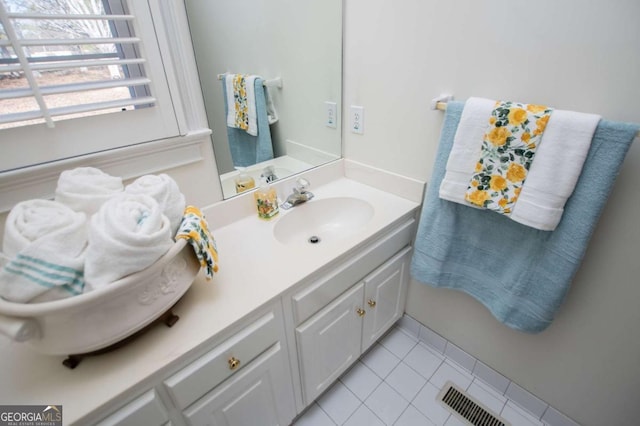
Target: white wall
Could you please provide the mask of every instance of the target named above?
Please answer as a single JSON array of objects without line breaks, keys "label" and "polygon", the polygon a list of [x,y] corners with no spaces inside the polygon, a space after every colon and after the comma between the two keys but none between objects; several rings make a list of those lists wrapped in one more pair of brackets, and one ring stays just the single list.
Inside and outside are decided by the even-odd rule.
[{"label": "white wall", "polygon": [[[365,135],[345,134],[345,156],[350,159],[425,181],[429,180],[443,113],[428,110],[429,100],[443,92],[453,93],[458,100],[476,96],[552,105],[558,108],[597,113],[614,120],[640,122],[640,3],[636,0],[580,0],[521,2],[506,1],[345,0],[345,107],[354,104],[365,106]],[[637,392],[640,387],[640,261],[640,228],[635,221],[640,215],[640,140],[636,140],[628,155],[614,191],[569,294],[554,323],[544,332],[534,336],[516,332],[497,322],[483,306],[463,293],[411,283],[406,312],[585,426],[636,424],[640,411]]]},{"label": "white wall", "polygon": [[256,74],[268,79],[278,77],[283,79],[283,89],[270,89],[280,120],[271,127],[275,156],[287,154],[285,143],[286,139],[340,156],[340,130],[324,126],[324,101],[332,101],[340,105],[341,85],[341,2],[337,0],[318,0],[301,2],[294,0],[272,0],[268,2],[252,0],[232,1],[214,1],[186,0],[186,5],[210,127],[213,131],[214,148],[219,169],[223,174],[233,170],[227,139],[222,87],[216,76],[224,72]]}]

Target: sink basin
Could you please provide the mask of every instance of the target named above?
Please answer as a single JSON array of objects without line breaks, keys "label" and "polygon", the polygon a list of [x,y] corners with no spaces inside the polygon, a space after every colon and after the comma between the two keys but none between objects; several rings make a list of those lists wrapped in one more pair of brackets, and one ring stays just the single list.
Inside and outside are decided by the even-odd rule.
[{"label": "sink basin", "polygon": [[374,208],[367,202],[356,198],[344,197],[334,197],[336,198],[315,199],[294,207],[279,218],[274,228],[274,237],[283,244],[320,244],[346,238],[360,231],[373,218]]}]

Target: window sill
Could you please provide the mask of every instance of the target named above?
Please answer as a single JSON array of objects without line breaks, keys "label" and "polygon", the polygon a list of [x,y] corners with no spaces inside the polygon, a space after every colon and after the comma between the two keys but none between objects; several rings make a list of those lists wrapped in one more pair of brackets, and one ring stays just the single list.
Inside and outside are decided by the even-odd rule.
[{"label": "window sill", "polygon": [[106,173],[126,179],[131,179],[147,174],[151,174],[194,163],[205,159],[202,150],[204,145],[210,143],[211,129],[199,129],[191,131],[183,136],[159,140],[84,156],[48,163],[4,173],[0,173],[0,212],[7,212],[16,204],[21,201],[38,198],[53,199],[59,175],[62,171],[79,167],[89,166],[98,168]]}]

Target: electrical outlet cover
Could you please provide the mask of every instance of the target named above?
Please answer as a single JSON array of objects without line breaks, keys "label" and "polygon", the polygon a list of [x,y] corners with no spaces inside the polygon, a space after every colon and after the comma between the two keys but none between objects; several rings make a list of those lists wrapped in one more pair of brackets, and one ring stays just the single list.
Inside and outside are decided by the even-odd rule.
[{"label": "electrical outlet cover", "polygon": [[356,106],[352,105],[350,109],[350,125],[352,133],[360,134],[364,134],[364,108],[361,106]]},{"label": "electrical outlet cover", "polygon": [[337,128],[337,106],[336,102],[325,101],[325,126],[332,128]]}]

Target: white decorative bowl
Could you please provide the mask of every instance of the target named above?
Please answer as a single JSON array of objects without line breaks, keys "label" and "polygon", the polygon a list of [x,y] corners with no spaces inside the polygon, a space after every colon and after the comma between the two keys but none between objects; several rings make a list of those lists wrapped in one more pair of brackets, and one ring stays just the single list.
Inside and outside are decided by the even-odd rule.
[{"label": "white decorative bowl", "polygon": [[148,268],[114,282],[100,289],[65,299],[33,304],[13,303],[0,298],[0,332],[17,341],[25,342],[39,352],[52,355],[86,354],[111,346],[145,327],[168,311],[190,287],[200,269],[200,265],[191,247],[186,240],[178,240],[165,255]]}]

